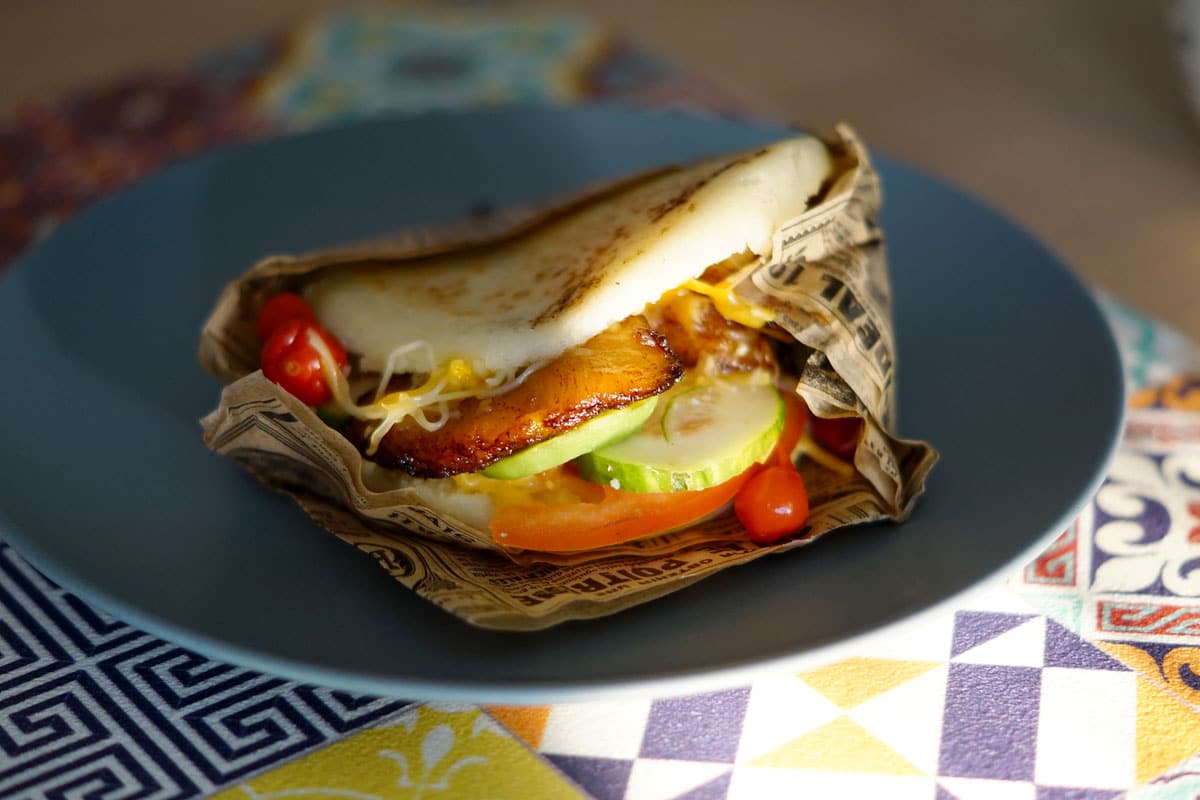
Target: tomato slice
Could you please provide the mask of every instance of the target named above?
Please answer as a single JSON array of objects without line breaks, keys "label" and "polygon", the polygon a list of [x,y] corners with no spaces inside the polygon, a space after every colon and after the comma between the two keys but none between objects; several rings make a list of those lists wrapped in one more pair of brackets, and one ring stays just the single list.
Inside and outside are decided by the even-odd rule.
[{"label": "tomato slice", "polygon": [[599,501],[562,504],[500,506],[496,510],[489,527],[494,539],[503,546],[546,552],[569,552],[593,549],[646,537],[693,522],[719,509],[731,500],[759,467],[757,465],[726,482],[704,490],[668,493],[638,493],[615,490],[601,483],[603,495]]}]

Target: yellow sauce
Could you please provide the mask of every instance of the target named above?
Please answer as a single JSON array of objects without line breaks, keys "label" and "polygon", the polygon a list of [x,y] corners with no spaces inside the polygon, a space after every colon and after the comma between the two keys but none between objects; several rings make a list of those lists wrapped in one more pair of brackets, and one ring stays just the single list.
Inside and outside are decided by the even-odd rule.
[{"label": "yellow sauce", "polygon": [[680,287],[705,296],[711,300],[719,313],[730,321],[755,329],[760,328],[774,319],[774,313],[768,309],[748,303],[739,297],[734,290],[734,281],[728,278],[715,285],[693,278]]}]

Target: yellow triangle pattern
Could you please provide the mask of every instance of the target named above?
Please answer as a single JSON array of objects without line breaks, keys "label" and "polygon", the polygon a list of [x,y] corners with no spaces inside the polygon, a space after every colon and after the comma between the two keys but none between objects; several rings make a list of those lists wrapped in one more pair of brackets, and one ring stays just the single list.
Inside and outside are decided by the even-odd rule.
[{"label": "yellow triangle pattern", "polygon": [[851,708],[892,689],[939,666],[943,662],[901,660],[880,658],[854,657],[799,674],[800,678],[844,710]]},{"label": "yellow triangle pattern", "polygon": [[1139,783],[1155,778],[1171,767],[1200,751],[1200,714],[1174,696],[1140,678],[1137,682],[1136,777]]},{"label": "yellow triangle pattern", "polygon": [[869,772],[893,775],[923,775],[921,771],[847,716],[842,716],[829,723],[788,742],[776,750],[759,757],[750,763],[755,766],[846,772]]}]

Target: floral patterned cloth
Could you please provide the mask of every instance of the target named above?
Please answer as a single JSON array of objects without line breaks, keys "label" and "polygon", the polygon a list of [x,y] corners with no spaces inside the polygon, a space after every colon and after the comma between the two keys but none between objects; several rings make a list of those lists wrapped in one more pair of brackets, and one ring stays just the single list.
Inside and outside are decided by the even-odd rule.
[{"label": "floral patterned cloth", "polygon": [[[0,544],[0,796],[37,798],[500,797],[694,798],[804,796],[963,798],[1184,798],[1200,790],[1200,347],[1105,296],[1100,300],[1121,344],[1132,405],[1124,440],[1107,480],[1083,514],[1043,555],[992,593],[902,636],[877,641],[851,657],[798,674],[778,675],[738,689],[680,698],[649,698],[518,708],[422,705],[301,685],[206,659],[123,624],[48,582],[9,548]],[[221,145],[387,112],[594,100],[701,108],[723,114],[749,113],[736,100],[582,19],[556,14],[496,15],[453,5],[438,11],[365,11],[335,15],[252,41],[177,72],[145,74],[23,107],[0,125],[0,269],[77,210],[178,159]]]}]

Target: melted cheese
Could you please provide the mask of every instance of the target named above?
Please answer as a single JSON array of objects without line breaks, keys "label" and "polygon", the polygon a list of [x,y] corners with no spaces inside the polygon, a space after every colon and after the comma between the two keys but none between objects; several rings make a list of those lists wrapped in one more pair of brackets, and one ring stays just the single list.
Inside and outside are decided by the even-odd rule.
[{"label": "melted cheese", "polygon": [[734,290],[734,285],[740,281],[740,275],[728,277],[715,286],[699,279],[691,279],[681,287],[709,298],[719,313],[727,319],[750,328],[760,328],[774,319],[775,315],[771,310],[748,303],[739,297]]}]

